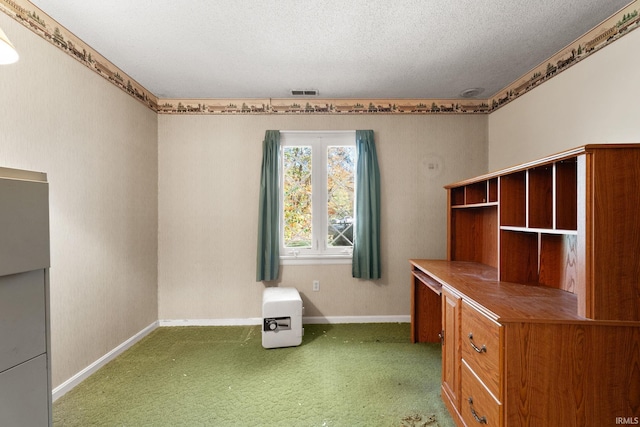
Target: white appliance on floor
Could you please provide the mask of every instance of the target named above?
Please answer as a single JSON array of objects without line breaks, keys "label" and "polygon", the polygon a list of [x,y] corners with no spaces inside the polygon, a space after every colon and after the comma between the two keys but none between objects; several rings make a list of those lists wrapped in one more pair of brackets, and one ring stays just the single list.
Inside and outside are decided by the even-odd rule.
[{"label": "white appliance on floor", "polygon": [[263,319],[262,336],[262,346],[265,348],[272,348],[296,346],[301,344],[303,335],[302,320],[303,307],[301,298],[297,289],[290,287],[278,288],[277,286],[264,289],[263,294],[262,315]]}]

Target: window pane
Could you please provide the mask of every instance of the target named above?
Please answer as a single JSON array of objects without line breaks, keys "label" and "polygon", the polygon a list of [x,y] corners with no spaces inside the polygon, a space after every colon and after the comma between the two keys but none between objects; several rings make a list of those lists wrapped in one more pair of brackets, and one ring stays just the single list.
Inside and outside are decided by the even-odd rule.
[{"label": "window pane", "polygon": [[312,239],[312,213],[311,196],[312,188],[311,183],[312,159],[310,146],[284,147],[284,157],[283,172],[284,180],[283,184],[284,194],[284,247],[311,247]]},{"label": "window pane", "polygon": [[354,186],[355,146],[336,146],[328,147],[327,170],[327,180],[328,202],[327,208],[328,218],[328,235],[327,242],[329,247],[353,247]]}]

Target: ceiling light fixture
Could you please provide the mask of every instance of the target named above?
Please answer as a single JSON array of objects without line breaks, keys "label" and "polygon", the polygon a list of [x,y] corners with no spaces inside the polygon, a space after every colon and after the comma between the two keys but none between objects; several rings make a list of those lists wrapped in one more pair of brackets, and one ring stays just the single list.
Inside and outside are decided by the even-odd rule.
[{"label": "ceiling light fixture", "polygon": [[1,28],[0,29],[0,64],[11,64],[16,62],[20,58],[15,48]]},{"label": "ceiling light fixture", "polygon": [[474,88],[469,88],[462,91],[459,95],[460,97],[465,98],[472,98],[476,97],[481,94],[484,90],[484,88],[481,88],[478,87]]}]

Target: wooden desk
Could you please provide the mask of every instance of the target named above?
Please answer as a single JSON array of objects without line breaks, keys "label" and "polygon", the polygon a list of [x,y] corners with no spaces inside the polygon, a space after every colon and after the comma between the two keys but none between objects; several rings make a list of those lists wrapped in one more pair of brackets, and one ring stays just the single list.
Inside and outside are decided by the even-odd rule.
[{"label": "wooden desk", "polygon": [[636,218],[640,207],[640,144],[607,144],[582,146],[519,165],[445,186],[447,193],[447,260],[412,260],[412,341],[442,342],[442,398],[458,425],[535,426],[613,426],[620,420],[640,420],[640,224]]},{"label": "wooden desk", "polygon": [[[474,262],[434,260],[410,260],[415,293],[412,322],[412,335],[414,342],[439,341],[438,330],[442,337],[442,398],[458,425],[475,425],[480,418],[490,426],[537,426],[541,425],[584,426],[615,425],[616,417],[640,417],[640,322],[631,322],[588,319],[576,314],[578,302],[575,294],[547,287],[496,281],[496,269]],[[440,311],[434,308],[439,301],[441,305]],[[439,320],[435,315],[436,310],[442,314]]]}]

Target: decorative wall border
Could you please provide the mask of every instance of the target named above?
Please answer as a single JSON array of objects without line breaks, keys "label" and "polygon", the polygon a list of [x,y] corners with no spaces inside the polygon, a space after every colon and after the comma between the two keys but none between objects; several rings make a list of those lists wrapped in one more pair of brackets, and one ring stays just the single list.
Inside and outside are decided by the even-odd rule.
[{"label": "decorative wall border", "polygon": [[637,9],[639,0],[635,0],[628,5],[573,42],[563,49],[499,92],[487,101],[490,106],[490,113],[512,101],[593,54],[634,30],[640,26],[640,15]]},{"label": "decorative wall border", "polygon": [[353,99],[270,98],[266,99],[159,99],[158,114],[311,114],[421,114],[466,113],[470,114],[487,113],[490,106],[483,100],[456,99],[452,100],[398,99]]},{"label": "decorative wall border", "polygon": [[640,17],[637,8],[638,0],[634,1],[547,60],[488,99],[327,99],[305,98],[231,99],[159,99],[137,82],[41,10],[27,0],[0,0],[0,10],[27,28],[80,62],[84,65],[159,114],[241,115],[246,114],[488,114],[498,109],[550,79],[639,27]]},{"label": "decorative wall border", "polygon": [[27,0],[0,0],[0,10],[42,38],[63,51],[122,90],[146,105],[153,110],[157,112],[157,97],[150,92],[120,69],[48,15]]}]

